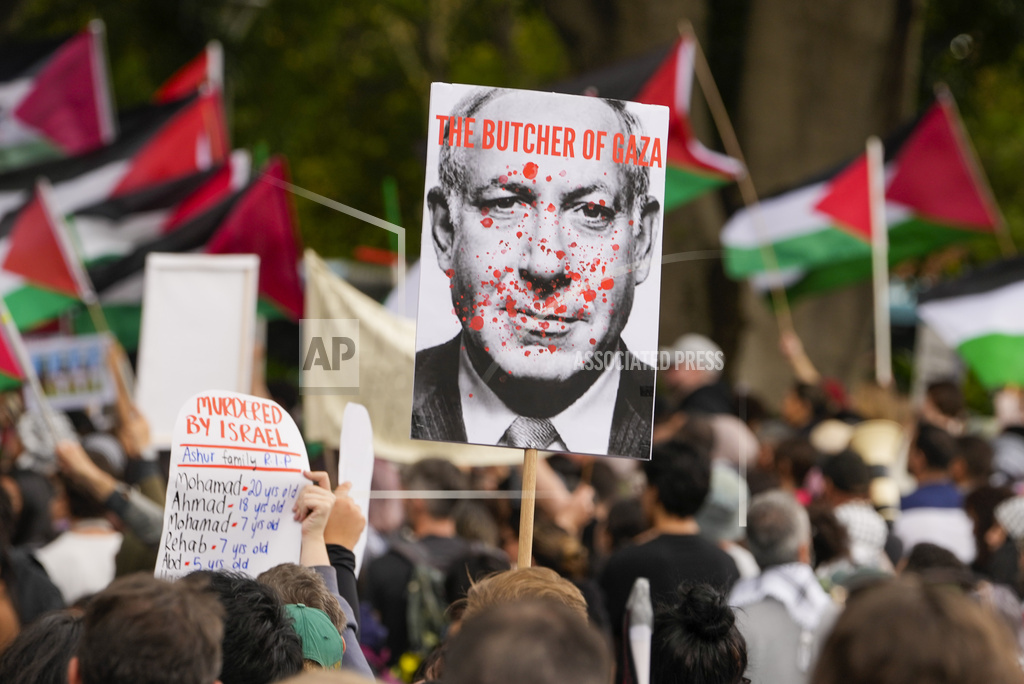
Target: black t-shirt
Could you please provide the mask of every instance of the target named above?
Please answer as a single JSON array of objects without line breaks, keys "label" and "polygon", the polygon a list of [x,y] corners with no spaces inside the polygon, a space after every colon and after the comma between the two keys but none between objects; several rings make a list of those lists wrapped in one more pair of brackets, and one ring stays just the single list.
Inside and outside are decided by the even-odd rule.
[{"label": "black t-shirt", "polygon": [[727,553],[712,543],[697,535],[676,535],[662,534],[649,542],[621,549],[610,557],[601,575],[599,582],[605,597],[613,634],[621,640],[626,603],[635,580],[640,577],[647,577],[650,583],[652,602],[656,611],[660,605],[669,601],[682,582],[707,583],[727,594],[739,577],[735,563]]}]

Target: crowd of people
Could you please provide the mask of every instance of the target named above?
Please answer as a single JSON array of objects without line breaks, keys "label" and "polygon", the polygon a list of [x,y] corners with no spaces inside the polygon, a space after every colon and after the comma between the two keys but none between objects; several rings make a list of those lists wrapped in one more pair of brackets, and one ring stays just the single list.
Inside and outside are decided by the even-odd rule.
[{"label": "crowd of people", "polygon": [[[300,557],[256,576],[199,570],[173,583],[153,578],[166,486],[166,460],[150,449],[145,421],[123,400],[105,421],[75,413],[61,421],[68,438],[49,449],[36,413],[24,411],[16,394],[3,397],[0,505],[0,683],[111,684],[149,682],[252,684],[287,682],[594,683],[651,681],[655,684],[1024,683],[1024,576],[1020,549],[1024,548],[1024,402],[1011,388],[996,396],[994,420],[969,415],[956,382],[933,382],[918,406],[888,390],[865,386],[850,392],[819,376],[794,339],[782,340],[797,377],[777,417],[729,386],[720,371],[679,367],[662,374],[656,408],[653,454],[649,461],[556,454],[540,462],[532,566],[518,568],[521,472],[509,467],[463,468],[433,457],[403,467],[377,460],[373,488],[410,491],[409,497],[374,499],[365,518],[345,483],[332,483],[322,468],[308,474],[293,511],[303,530]],[[671,351],[715,350],[711,340],[685,335]],[[366,528],[369,538],[359,575],[353,549]]]}]

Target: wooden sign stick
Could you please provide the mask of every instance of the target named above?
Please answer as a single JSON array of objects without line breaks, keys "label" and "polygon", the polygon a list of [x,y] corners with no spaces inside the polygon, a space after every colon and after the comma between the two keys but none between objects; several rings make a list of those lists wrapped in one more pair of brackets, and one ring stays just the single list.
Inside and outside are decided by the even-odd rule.
[{"label": "wooden sign stick", "polygon": [[534,449],[526,449],[524,456],[520,524],[518,554],[518,568],[526,568],[531,567],[537,482],[538,450]]}]

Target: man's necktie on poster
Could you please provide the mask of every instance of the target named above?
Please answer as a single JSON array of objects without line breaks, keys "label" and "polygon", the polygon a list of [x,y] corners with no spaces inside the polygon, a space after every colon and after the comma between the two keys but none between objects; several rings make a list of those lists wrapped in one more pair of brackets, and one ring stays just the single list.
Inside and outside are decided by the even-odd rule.
[{"label": "man's necktie on poster", "polygon": [[505,434],[507,442],[511,447],[537,449],[547,449],[558,437],[558,433],[550,420],[544,419],[520,416],[510,425]]}]

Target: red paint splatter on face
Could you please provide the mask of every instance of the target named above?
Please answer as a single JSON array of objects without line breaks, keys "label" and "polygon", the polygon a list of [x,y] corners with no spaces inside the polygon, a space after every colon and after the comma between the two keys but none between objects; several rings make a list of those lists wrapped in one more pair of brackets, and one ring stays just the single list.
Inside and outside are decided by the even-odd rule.
[{"label": "red paint splatter on face", "polygon": [[596,345],[596,339],[592,338],[589,341],[591,345]]},{"label": "red paint splatter on face", "polygon": [[469,398],[472,398],[474,394],[470,393],[468,395]]},{"label": "red paint splatter on face", "polygon": [[542,330],[546,330],[548,329],[550,325],[549,321],[540,321],[540,326]]},{"label": "red paint splatter on face", "polygon": [[551,343],[548,347],[548,349],[550,353],[554,353],[555,352],[557,348],[556,345],[552,344]]},{"label": "red paint splatter on face", "polygon": [[557,302],[556,298],[553,296],[546,298],[544,305],[547,308],[554,306]]},{"label": "red paint splatter on face", "polygon": [[532,162],[528,162],[523,168],[523,176],[528,179],[534,179],[537,174],[538,168],[537,164]]},{"label": "red paint splatter on face", "polygon": [[529,357],[531,353],[531,351],[527,350],[525,351],[524,352],[524,356]]},{"label": "red paint splatter on face", "polygon": [[577,272],[570,272],[570,278],[574,281],[579,281],[581,278],[581,274]]},{"label": "red paint splatter on face", "polygon": [[554,212],[556,208],[554,204],[549,203],[548,207],[545,209],[549,212]]},{"label": "red paint splatter on face", "polygon": [[481,222],[482,225],[486,228],[490,228],[493,224],[493,220],[490,218],[484,218]]},{"label": "red paint splatter on face", "polygon": [[561,250],[557,250],[559,251],[556,251],[556,257],[560,260],[564,259],[565,255],[565,252]]},{"label": "red paint splatter on face", "polygon": [[553,179],[552,178],[550,175],[546,177],[546,181],[549,182]]},{"label": "red paint splatter on face", "polygon": [[517,238],[522,238],[523,234],[521,231],[516,232]]},{"label": "red paint splatter on face", "polygon": [[501,271],[497,270],[492,271],[495,278],[500,278],[502,274]]},{"label": "red paint splatter on face", "polygon": [[448,278],[452,278],[454,275],[454,269],[448,269],[444,272]]},{"label": "red paint splatter on face", "polygon": [[606,290],[611,290],[614,286],[614,278],[605,278],[601,283],[601,289]]},{"label": "red paint splatter on face", "polygon": [[597,294],[594,290],[587,290],[583,292],[584,299],[588,302],[592,301],[596,298]]},{"label": "red paint splatter on face", "polygon": [[601,206],[605,206],[606,205],[606,201],[602,199],[598,201]]},{"label": "red paint splatter on face", "polygon": [[559,176],[561,177],[565,177],[567,173],[566,170],[563,170],[559,172]]},{"label": "red paint splatter on face", "polygon": [[485,206],[480,209],[481,213],[483,216],[487,216],[489,214],[489,210],[490,208],[486,206]]},{"label": "red paint splatter on face", "polygon": [[558,307],[557,307],[555,311],[556,314],[561,314],[566,312],[567,311],[567,307],[566,305],[562,305]]},{"label": "red paint splatter on face", "polygon": [[616,244],[611,246],[614,251],[618,251],[620,249],[620,245]]},{"label": "red paint splatter on face", "polygon": [[500,175],[498,179],[498,180],[500,184],[504,184],[508,182],[508,176],[506,175]]},{"label": "red paint splatter on face", "polygon": [[473,329],[478,331],[481,330],[484,324],[483,318],[480,316],[476,316],[469,322],[469,326]]}]

